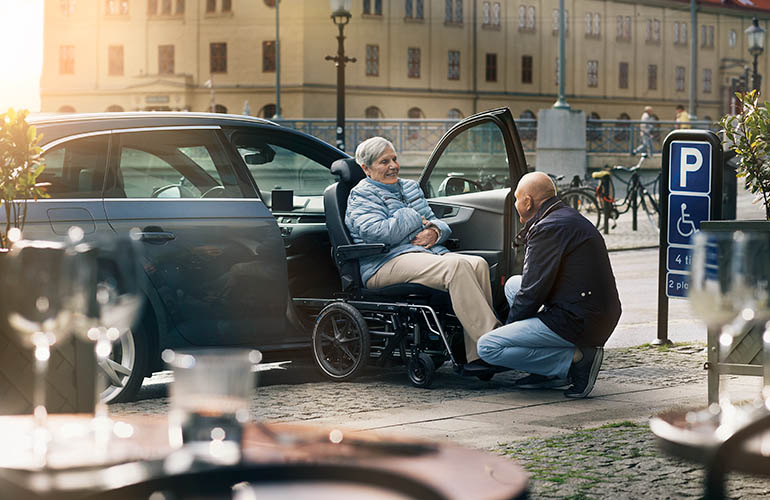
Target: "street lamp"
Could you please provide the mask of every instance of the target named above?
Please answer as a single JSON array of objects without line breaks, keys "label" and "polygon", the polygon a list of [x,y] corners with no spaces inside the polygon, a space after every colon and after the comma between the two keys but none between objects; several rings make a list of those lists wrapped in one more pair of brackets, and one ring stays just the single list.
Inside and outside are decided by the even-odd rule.
[{"label": "street lamp", "polygon": [[344,92],[345,88],[345,64],[348,62],[356,62],[356,58],[349,58],[344,55],[344,26],[349,23],[351,16],[350,10],[352,6],[352,0],[330,0],[330,3],[332,12],[331,17],[335,25],[337,25],[339,30],[338,41],[338,51],[336,56],[326,56],[324,60],[329,60],[334,61],[337,68],[337,106],[336,129],[336,146],[341,150],[345,151],[345,132],[344,128],[345,114]]},{"label": "street lamp", "polygon": [[761,77],[758,73],[758,57],[763,53],[764,47],[764,40],[765,30],[759,26],[758,20],[755,16],[752,20],[752,25],[745,30],[748,40],[748,48],[749,52],[753,57],[753,72],[752,85],[754,90],[758,90],[761,84],[760,81]]}]

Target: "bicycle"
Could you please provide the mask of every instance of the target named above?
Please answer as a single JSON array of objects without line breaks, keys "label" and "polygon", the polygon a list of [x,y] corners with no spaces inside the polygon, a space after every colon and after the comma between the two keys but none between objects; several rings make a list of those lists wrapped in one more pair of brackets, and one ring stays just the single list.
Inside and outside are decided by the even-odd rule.
[{"label": "bicycle", "polygon": [[580,176],[575,175],[568,185],[559,182],[564,179],[564,175],[556,176],[548,173],[557,188],[557,194],[564,204],[573,208],[590,221],[598,228],[600,227],[602,213],[597,202],[595,191],[593,188],[584,185]]},{"label": "bicycle", "polygon": [[[592,177],[600,181],[596,191],[596,197],[601,213],[606,214],[604,231],[607,235],[609,219],[613,219],[613,229],[617,224],[617,218],[628,211],[632,211],[632,230],[638,230],[637,217],[639,206],[643,209],[649,221],[658,232],[660,228],[658,199],[647,189],[654,186],[654,192],[658,192],[657,185],[660,180],[660,174],[650,182],[644,183],[639,174],[639,170],[646,158],[647,154],[642,154],[638,163],[633,167],[627,167],[619,165],[615,166],[611,169],[593,173]],[[626,186],[626,196],[621,200],[616,200],[613,177]],[[631,174],[627,181],[622,179],[619,175],[620,170]]]}]

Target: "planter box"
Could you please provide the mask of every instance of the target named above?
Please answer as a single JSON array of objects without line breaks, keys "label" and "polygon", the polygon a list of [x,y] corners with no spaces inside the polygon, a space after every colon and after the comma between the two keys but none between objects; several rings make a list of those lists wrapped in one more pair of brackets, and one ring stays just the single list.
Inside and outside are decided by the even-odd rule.
[{"label": "planter box", "polygon": [[[46,383],[46,406],[49,413],[88,413],[93,411],[95,392],[94,380],[95,372],[95,358],[92,344],[76,339],[52,346]],[[5,328],[0,332],[0,415],[32,413],[32,394],[34,382],[34,360],[32,350],[21,345],[13,334]]]},{"label": "planter box", "polygon": [[[718,402],[719,396],[719,379],[721,374],[757,376],[763,376],[763,363],[770,362],[770,360],[763,360],[763,347],[762,336],[765,325],[758,321],[748,325],[735,337],[731,350],[726,357],[720,359],[718,339],[720,332],[709,328],[707,337],[708,359],[706,366],[708,373],[708,404]],[[747,233],[756,232],[765,232],[770,233],[770,221],[742,221],[710,221],[702,223],[701,229],[712,232],[717,231],[730,232],[740,230]],[[766,249],[768,259],[770,263],[770,249]]]}]

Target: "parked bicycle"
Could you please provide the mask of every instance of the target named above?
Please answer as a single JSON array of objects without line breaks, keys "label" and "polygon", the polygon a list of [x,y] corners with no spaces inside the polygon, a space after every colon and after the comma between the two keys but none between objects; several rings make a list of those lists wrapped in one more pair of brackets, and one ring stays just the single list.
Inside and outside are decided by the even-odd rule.
[{"label": "parked bicycle", "polygon": [[557,188],[557,193],[562,202],[578,211],[582,215],[594,224],[599,229],[602,216],[596,198],[595,189],[584,184],[583,179],[576,174],[568,184],[563,184],[564,175],[557,176],[548,174],[554,182]]},{"label": "parked bicycle", "polygon": [[[648,190],[652,188],[654,193],[658,192],[657,186],[660,180],[660,174],[654,179],[646,183],[642,181],[639,170],[646,158],[647,154],[642,154],[638,163],[633,167],[615,166],[611,169],[593,173],[592,177],[600,181],[596,191],[596,200],[601,214],[600,218],[604,217],[604,231],[606,235],[609,230],[609,219],[613,219],[612,228],[616,226],[618,217],[631,210],[632,216],[632,228],[635,232],[638,228],[637,217],[639,206],[644,211],[649,221],[656,230],[660,230],[658,199]],[[615,197],[615,188],[613,178],[622,183],[626,188],[626,196],[620,200]],[[621,178],[619,172],[625,172],[630,174],[628,180]]]}]

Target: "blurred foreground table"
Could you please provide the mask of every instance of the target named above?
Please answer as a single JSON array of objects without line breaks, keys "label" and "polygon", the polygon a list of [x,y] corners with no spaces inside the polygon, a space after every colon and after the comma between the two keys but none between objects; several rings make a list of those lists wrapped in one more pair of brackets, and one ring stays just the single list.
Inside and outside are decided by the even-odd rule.
[{"label": "blurred foreground table", "polygon": [[705,409],[698,411],[673,411],[662,414],[650,420],[651,431],[656,435],[660,447],[668,454],[702,464],[706,466],[705,490],[705,499],[724,499],[724,484],[727,473],[731,471],[770,476],[770,414],[764,410],[753,409],[750,417],[740,424],[725,423],[723,415]]},{"label": "blurred foreground table", "polygon": [[450,445],[412,440],[386,439],[370,433],[349,432],[288,424],[249,424],[245,429],[243,459],[235,465],[217,465],[209,461],[193,460],[190,454],[170,449],[166,417],[135,416],[117,418],[113,438],[105,453],[96,453],[85,432],[91,416],[62,415],[50,417],[50,426],[59,443],[51,449],[47,470],[35,470],[24,463],[17,452],[31,433],[33,421],[29,416],[0,417],[0,498],[148,498],[156,492],[163,494],[152,498],[233,498],[238,500],[284,498],[318,500],[348,498],[396,499],[413,498],[436,499],[527,499],[527,475],[512,460],[484,452]]}]

